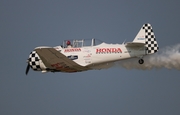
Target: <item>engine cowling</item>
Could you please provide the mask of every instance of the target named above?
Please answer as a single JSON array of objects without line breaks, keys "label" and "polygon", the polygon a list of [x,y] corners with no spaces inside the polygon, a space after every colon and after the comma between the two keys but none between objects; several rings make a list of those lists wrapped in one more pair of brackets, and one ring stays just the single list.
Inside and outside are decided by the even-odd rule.
[{"label": "engine cowling", "polygon": [[36,52],[37,51],[32,51],[29,56],[28,62],[31,68],[36,71],[42,71],[46,70],[46,67],[42,61],[39,56]]}]

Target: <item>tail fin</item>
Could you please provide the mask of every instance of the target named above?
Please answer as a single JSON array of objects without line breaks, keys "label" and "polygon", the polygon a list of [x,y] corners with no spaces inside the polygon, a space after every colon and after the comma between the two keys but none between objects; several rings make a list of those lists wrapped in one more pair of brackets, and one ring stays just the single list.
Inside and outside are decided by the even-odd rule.
[{"label": "tail fin", "polygon": [[148,54],[152,54],[157,52],[159,48],[154,34],[153,30],[151,25],[147,23],[148,24],[144,24],[137,35],[133,41],[133,42],[138,43],[144,43],[147,51],[146,53]]}]

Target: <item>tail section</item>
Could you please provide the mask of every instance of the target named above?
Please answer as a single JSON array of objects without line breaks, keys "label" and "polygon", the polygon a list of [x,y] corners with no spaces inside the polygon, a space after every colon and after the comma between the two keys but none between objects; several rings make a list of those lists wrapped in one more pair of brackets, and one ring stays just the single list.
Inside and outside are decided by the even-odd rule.
[{"label": "tail section", "polygon": [[135,43],[144,43],[146,48],[147,54],[152,54],[157,52],[159,48],[154,34],[153,30],[151,25],[147,23],[148,24],[144,24],[137,35],[133,41]]}]

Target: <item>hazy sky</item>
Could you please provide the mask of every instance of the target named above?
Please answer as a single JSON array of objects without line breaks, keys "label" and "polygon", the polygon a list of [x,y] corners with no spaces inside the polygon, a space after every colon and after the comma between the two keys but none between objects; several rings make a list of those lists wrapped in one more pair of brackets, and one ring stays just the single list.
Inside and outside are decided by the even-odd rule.
[{"label": "hazy sky", "polygon": [[94,70],[77,73],[43,73],[30,70],[28,76],[25,75],[25,70],[27,65],[26,61],[30,53],[35,47],[44,45],[51,46],[61,45],[64,39],[83,39],[96,38],[109,43],[122,43],[126,38],[126,41],[132,41],[143,24],[148,22],[152,24],[160,49],[180,43],[179,35],[180,19],[179,13],[180,9],[180,2],[177,0],[165,1],[149,0],[138,0],[134,1],[120,0],[45,0],[0,0],[0,52],[1,50],[0,61],[1,66],[0,73],[0,114],[3,115],[75,115],[180,115],[180,70],[162,68],[160,69],[142,70],[136,69],[128,70],[122,67],[115,67],[104,70]]}]

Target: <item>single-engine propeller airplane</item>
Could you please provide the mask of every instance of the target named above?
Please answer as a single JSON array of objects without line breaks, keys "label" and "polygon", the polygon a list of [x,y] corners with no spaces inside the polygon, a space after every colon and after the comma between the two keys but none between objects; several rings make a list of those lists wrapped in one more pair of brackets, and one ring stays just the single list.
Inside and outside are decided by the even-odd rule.
[{"label": "single-engine propeller airplane", "polygon": [[81,39],[83,40],[64,40],[62,46],[50,47],[45,46],[37,47],[31,52],[27,61],[28,65],[26,69],[26,73],[27,75],[30,68],[30,66],[33,70],[37,71],[41,71],[42,73],[47,72],[69,72],[67,73],[76,72],[80,72],[95,69],[102,69],[107,67],[111,63],[125,59],[132,58],[139,58],[138,60],[139,64],[143,64],[144,62],[143,58],[145,55],[152,54],[157,52],[159,48],[151,25],[148,23],[143,25],[139,32],[136,36],[132,42],[130,42],[119,44],[108,44],[95,39],[87,40]]}]

